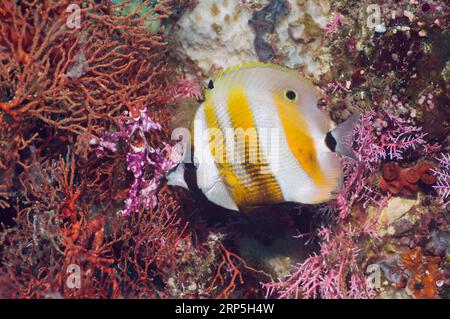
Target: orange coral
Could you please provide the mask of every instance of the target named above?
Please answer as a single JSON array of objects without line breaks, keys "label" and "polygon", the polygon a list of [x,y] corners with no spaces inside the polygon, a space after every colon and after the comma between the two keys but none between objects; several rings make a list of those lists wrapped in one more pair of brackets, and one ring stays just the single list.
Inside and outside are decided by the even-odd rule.
[{"label": "orange coral", "polygon": [[443,274],[439,269],[440,257],[433,257],[423,256],[422,251],[420,247],[417,247],[401,254],[402,261],[407,268],[412,274],[408,282],[408,286],[414,294],[416,298],[423,298],[428,299],[437,297],[437,291],[436,282],[442,278]]},{"label": "orange coral", "polygon": [[[253,268],[247,265],[247,263],[241,257],[229,250],[221,243],[219,243],[222,252],[221,259],[222,259],[217,269],[216,275],[214,277],[209,288],[212,289],[217,283],[217,281],[220,281],[220,286],[226,287],[222,291],[217,294],[216,298],[228,298],[235,289],[237,285],[237,279],[241,285],[244,284],[244,280],[243,276],[242,271],[239,266],[239,262],[243,265],[245,269],[253,272],[262,274],[269,277],[264,271]],[[227,268],[232,275],[227,284],[222,272]]]},{"label": "orange coral", "polygon": [[436,181],[436,177],[431,172],[432,165],[428,163],[421,163],[413,167],[405,168],[401,168],[397,162],[387,162],[382,167],[382,177],[380,181],[380,188],[384,191],[388,191],[394,194],[399,194],[407,196],[413,196],[419,189],[419,183],[421,182],[427,185],[433,185]]}]

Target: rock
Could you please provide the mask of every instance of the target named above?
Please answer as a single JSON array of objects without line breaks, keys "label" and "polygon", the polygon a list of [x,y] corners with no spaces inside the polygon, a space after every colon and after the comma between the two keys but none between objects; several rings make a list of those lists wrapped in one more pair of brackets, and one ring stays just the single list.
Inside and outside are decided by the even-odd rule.
[{"label": "rock", "polygon": [[426,244],[426,250],[434,255],[441,255],[450,254],[450,228],[449,230],[435,231],[432,232],[430,241]]},{"label": "rock", "polygon": [[285,0],[271,0],[265,7],[260,10],[255,10],[252,15],[251,19],[248,21],[249,25],[253,28],[256,36],[254,43],[255,43],[255,49],[261,62],[268,62],[276,55],[268,40],[267,35],[273,33],[280,19],[281,19],[289,13],[289,8]]},{"label": "rock", "polygon": [[378,24],[380,25],[376,25],[374,30],[375,30],[376,33],[382,33],[386,32],[386,27],[382,24]]},{"label": "rock", "polygon": [[248,261],[250,265],[258,269],[261,269],[270,274],[276,279],[279,280],[285,278],[296,264],[304,261],[314,248],[313,245],[305,245],[306,239],[294,238],[292,233],[285,238],[276,238],[273,242],[268,245],[263,244],[259,241],[252,237],[243,237],[238,240],[239,249],[244,259]]},{"label": "rock", "polygon": [[395,234],[394,223],[412,209],[419,202],[415,199],[408,199],[400,197],[392,197],[389,201],[387,207],[383,208],[379,217],[377,227],[381,231],[382,235],[387,234],[391,235]]},{"label": "rock", "polygon": [[398,237],[404,235],[412,230],[414,226],[414,223],[407,218],[402,217],[395,221],[393,225],[395,232],[394,236]]},{"label": "rock", "polygon": [[[244,62],[257,61],[275,62],[293,68],[301,68],[305,74],[317,79],[330,70],[330,60],[329,49],[324,46],[326,35],[324,30],[329,22],[329,17],[330,6],[328,0],[286,0],[278,3],[286,4],[289,10],[280,5],[270,7],[278,10],[277,18],[267,31],[265,37],[255,36],[255,31],[261,26],[255,25],[253,17],[254,12],[261,12],[261,9],[251,10],[249,5],[244,5],[240,0],[203,0],[191,11],[186,11],[177,23],[177,27],[174,31],[174,38],[179,44],[175,54],[185,60],[192,60],[206,77],[213,77],[219,69],[224,69]],[[269,8],[267,0],[252,1],[252,8],[256,4],[260,4],[264,8]],[[269,13],[263,17],[272,17]]]},{"label": "rock", "polygon": [[247,24],[251,16],[250,12],[244,8],[239,0],[201,0],[193,11],[188,11],[182,16],[178,22],[179,30],[175,30],[175,38],[179,42],[180,46],[178,53],[182,56],[191,60],[202,70],[205,75],[210,77],[214,76],[218,69],[222,69],[242,63],[254,61],[258,60],[254,47],[254,42],[255,36],[252,28]]}]

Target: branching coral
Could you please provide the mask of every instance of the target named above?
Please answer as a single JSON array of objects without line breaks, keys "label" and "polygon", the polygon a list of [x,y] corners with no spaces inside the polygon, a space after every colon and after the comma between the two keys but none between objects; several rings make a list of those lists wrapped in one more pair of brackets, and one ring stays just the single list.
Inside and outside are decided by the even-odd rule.
[{"label": "branching coral", "polygon": [[[349,223],[345,224],[347,225],[333,229],[322,227],[319,232],[319,236],[322,241],[320,245],[320,254],[315,254],[307,258],[303,263],[296,265],[292,272],[285,281],[274,283],[264,284],[268,295],[275,294],[279,298],[369,298],[374,296],[374,291],[367,285],[365,273],[360,264],[358,241],[363,239],[363,235],[368,236],[364,232],[360,232]],[[331,233],[338,230],[338,233],[333,234]]]},{"label": "branching coral", "polygon": [[[4,22],[0,31],[3,36],[1,58],[4,64],[2,78],[13,85],[11,99],[0,104],[2,110],[15,119],[37,118],[59,129],[80,133],[89,130],[93,133],[97,131],[99,120],[117,116],[121,107],[130,107],[132,102],[146,102],[157,95],[159,88],[156,78],[164,68],[164,62],[157,53],[164,47],[164,43],[158,35],[150,37],[144,27],[133,25],[140,20],[134,20],[128,16],[123,18],[115,16],[113,7],[109,7],[105,4],[89,6],[80,10],[82,17],[80,28],[70,29],[67,25],[68,16],[63,12],[69,3],[47,1],[29,8],[18,8],[14,2],[8,2],[2,15]],[[167,12],[163,4],[156,9],[160,12]],[[98,15],[103,11],[109,11],[111,14]]]},{"label": "branching coral", "polygon": [[379,168],[382,161],[387,159],[392,160],[402,160],[404,151],[414,150],[421,146],[427,145],[424,139],[425,134],[421,132],[421,129],[410,125],[400,118],[389,113],[383,112],[377,113],[373,111],[367,111],[361,115],[359,122],[354,131],[354,150],[360,162],[355,162],[349,159],[343,159],[345,180],[343,184],[342,188],[337,197],[337,203],[339,207],[339,217],[345,218],[353,204],[357,200],[367,201],[373,199],[373,191],[369,186],[369,180]]},{"label": "branching coral", "polygon": [[[234,275],[228,272],[230,266],[241,276],[241,260],[218,240],[194,241],[194,233],[180,211],[177,195],[169,190],[163,181],[164,175],[178,160],[169,143],[167,111],[163,107],[169,90],[175,95],[199,95],[199,88],[180,78],[178,86],[168,88],[166,42],[157,28],[161,20],[169,16],[173,8],[183,5],[183,1],[147,1],[137,2],[123,1],[46,1],[37,2],[17,1],[2,2],[0,9],[0,64],[0,205],[2,226],[0,232],[0,297],[39,298],[202,297],[218,294],[226,298],[238,283]],[[65,12],[69,4],[80,9],[80,27],[69,24],[70,12]],[[80,287],[73,287],[67,283],[78,266],[81,283]],[[6,209],[13,212],[13,222],[4,225]],[[120,214],[110,214],[123,208]],[[213,280],[213,274],[222,280]]]},{"label": "branching coral", "polygon": [[[170,144],[166,104],[178,96],[200,97],[200,88],[195,81],[180,78],[171,83],[167,69],[167,44],[158,28],[171,11],[183,6],[184,1],[47,1],[36,2],[3,2],[0,8],[0,59],[2,66],[0,78],[0,208],[2,225],[0,232],[0,296],[18,298],[105,298],[228,297],[242,284],[245,262],[223,242],[223,237],[210,236],[200,241],[181,210],[177,194],[169,190],[162,177],[179,161],[179,155]],[[72,28],[66,8],[70,3],[80,10],[80,26]],[[81,281],[78,288],[71,285],[72,271],[78,271]],[[6,209],[12,212],[12,221],[4,225]]]},{"label": "branching coral", "polygon": [[[81,20],[79,28],[71,27],[69,14],[65,10],[71,2],[48,1],[33,4],[25,2],[19,6],[13,1],[2,3],[0,33],[0,58],[2,65],[0,79],[3,95],[0,101],[1,141],[8,144],[0,152],[0,168],[5,171],[3,184],[11,185],[13,172],[6,172],[6,167],[11,170],[20,159],[18,152],[31,144],[44,143],[54,136],[68,136],[81,148],[87,146],[87,141],[120,119],[123,111],[137,104],[148,105],[160,92],[166,63],[162,54],[166,45],[159,34],[150,35],[141,20],[131,13],[124,17],[115,14],[116,7],[112,6],[106,1],[98,3],[90,2],[85,7],[79,2]],[[169,12],[167,1],[163,1],[151,10],[160,14],[154,19],[163,19]]]},{"label": "branching coral", "polygon": [[[193,0],[43,1],[3,1],[0,6],[0,260],[0,297],[30,298],[203,298],[262,297],[259,282],[273,278],[240,256],[244,249],[237,240],[232,217],[223,217],[225,227],[215,220],[218,208],[209,203],[201,207],[195,196],[167,187],[164,176],[180,159],[179,151],[169,139],[169,109],[180,97],[192,101],[202,98],[199,74],[180,74],[169,61],[171,32],[163,32]],[[400,288],[409,287],[415,297],[433,298],[443,293],[435,281],[444,278],[448,240],[448,222],[433,187],[447,203],[449,196],[448,154],[437,157],[436,168],[429,163],[441,148],[446,152],[444,124],[425,120],[428,113],[439,119],[445,112],[445,68],[437,57],[436,48],[422,41],[419,28],[433,25],[434,30],[429,29],[431,40],[445,36],[441,30],[446,23],[439,12],[420,18],[427,23],[413,23],[410,10],[404,15],[411,23],[394,16],[375,36],[357,37],[351,14],[344,7],[333,8],[335,20],[321,18],[320,28],[312,14],[319,7],[286,1],[273,1],[260,5],[230,6],[229,2],[207,3],[212,38],[223,36],[227,62],[255,57],[251,43],[229,45],[230,39],[240,39],[239,26],[248,28],[248,18],[256,34],[254,46],[261,60],[292,61],[293,51],[275,47],[285,36],[306,49],[311,41],[326,33],[330,40],[344,36],[344,46],[331,44],[330,49],[337,61],[344,55],[355,64],[335,63],[331,66],[334,75],[324,75],[322,82],[329,83],[326,108],[338,122],[357,110],[365,110],[355,131],[353,148],[358,161],[343,158],[344,174],[342,188],[332,202],[321,207],[329,213],[320,217],[321,225],[311,240],[318,239],[318,250],[303,261],[293,264],[289,276],[263,285],[268,296],[283,298],[372,298],[378,291],[367,283],[365,271],[371,257],[381,251],[396,255],[403,272],[398,278],[384,270],[386,280]],[[204,18],[197,10],[178,26],[173,33],[194,34],[193,47],[203,45],[205,33],[196,21]],[[432,84],[416,93],[412,78],[418,79],[425,57],[429,57],[438,71],[422,80]],[[386,217],[393,199],[401,203],[406,195],[421,203],[408,206],[397,219]],[[389,221],[390,230],[379,232],[381,216]],[[81,284],[77,289],[70,280],[79,271]],[[300,65],[308,64],[306,71],[316,63],[308,56]],[[326,16],[330,9],[325,3],[321,9]],[[419,184],[426,184],[426,194],[420,192]],[[73,18],[79,8],[80,25]],[[408,24],[409,31],[400,27],[399,22]],[[302,14],[293,20],[301,6]],[[411,238],[398,236],[410,232]]]},{"label": "branching coral", "polygon": [[[243,266],[248,267],[238,255],[225,248],[221,237],[209,236],[206,242],[196,244],[186,222],[182,218],[176,196],[165,186],[152,194],[157,198],[147,207],[138,197],[138,206],[131,207],[127,215],[105,215],[96,213],[94,200],[85,194],[90,190],[86,181],[78,177],[74,154],[70,150],[65,158],[49,162],[38,160],[24,170],[20,177],[26,199],[22,203],[23,208],[15,207],[18,211],[16,219],[19,226],[0,232],[2,266],[0,270],[0,297],[31,298],[141,298],[230,296],[238,284],[243,284]],[[75,288],[68,284],[71,277],[69,269],[75,265],[79,267],[81,287]]]},{"label": "branching coral", "polygon": [[434,169],[433,172],[437,178],[437,185],[433,186],[439,193],[446,202],[450,197],[450,154],[442,154],[437,159],[442,168],[441,170]]},{"label": "branching coral", "polygon": [[[21,175],[21,181],[24,187],[27,200],[22,203],[23,209],[16,205],[17,213],[16,219],[20,227],[8,229],[0,236],[2,244],[0,279],[2,286],[0,293],[1,297],[38,298],[50,298],[55,295],[62,297],[91,296],[100,295],[108,290],[100,283],[109,278],[108,284],[115,286],[115,282],[112,278],[114,270],[108,267],[113,261],[110,247],[105,246],[104,220],[101,216],[89,217],[89,204],[79,199],[86,190],[84,184],[76,182],[75,173],[76,169],[74,155],[69,152],[66,158],[50,162],[45,162],[38,166],[30,166]],[[83,287],[78,291],[69,289],[66,285],[67,276],[66,271],[71,264],[78,265],[83,271]]]}]

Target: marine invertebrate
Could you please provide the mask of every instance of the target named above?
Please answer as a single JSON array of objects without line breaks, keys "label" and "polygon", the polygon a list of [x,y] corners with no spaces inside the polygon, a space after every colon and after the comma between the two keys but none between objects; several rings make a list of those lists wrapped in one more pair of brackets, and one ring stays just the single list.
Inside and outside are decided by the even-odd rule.
[{"label": "marine invertebrate", "polygon": [[[154,65],[150,66],[149,56],[156,57],[155,53],[160,51],[163,44],[159,36],[148,37],[145,29],[132,26],[133,19],[120,19],[113,14],[98,16],[98,10],[112,9],[103,4],[82,11],[85,17],[82,27],[83,32],[75,31],[67,26],[67,15],[61,14],[68,4],[50,2],[30,6],[29,10],[19,10],[15,2],[8,3],[2,12],[2,17],[7,23],[2,24],[0,31],[3,36],[1,59],[7,64],[2,70],[2,78],[15,85],[11,100],[0,103],[1,110],[16,119],[31,117],[35,117],[50,125],[77,133],[84,132],[86,118],[92,118],[91,130],[95,132],[94,121],[106,117],[102,113],[105,109],[104,103],[113,104],[123,100],[123,92],[127,89],[131,99],[141,101],[155,96],[159,88],[154,80],[158,73],[153,71],[163,66],[162,61],[151,61]],[[120,28],[123,37],[109,42],[103,41],[108,35],[107,31],[99,31],[99,26],[105,26],[111,29]],[[65,121],[52,119],[50,115],[60,114],[59,105],[66,112]],[[86,105],[87,117],[80,117],[79,105]],[[75,64],[84,66],[83,72],[73,72]],[[167,11],[162,4],[155,10]],[[37,20],[44,21],[44,24],[32,25]],[[46,67],[36,65],[35,61],[41,61]],[[135,87],[129,88],[130,83],[141,83]],[[142,90],[150,86],[155,86],[153,90]],[[138,48],[148,52],[138,54]],[[51,104],[55,99],[61,104]],[[110,117],[118,114],[110,111]],[[116,71],[109,73],[109,67]],[[57,46],[58,40],[64,40]]]},{"label": "marine invertebrate", "polygon": [[241,1],[237,0],[205,0],[199,2],[192,11],[188,11],[180,18],[174,31],[175,36],[180,45],[176,52],[183,57],[192,60],[201,71],[207,76],[211,76],[220,68],[224,69],[233,65],[245,62],[249,62],[257,60],[257,56],[254,51],[253,44],[254,35],[248,24],[250,16],[249,12],[242,7]]},{"label": "marine invertebrate", "polygon": [[327,25],[326,32],[328,34],[332,33],[340,26],[338,25],[343,25],[348,24],[342,18],[341,14],[340,13],[336,13],[332,21]]},{"label": "marine invertebrate", "polygon": [[[95,214],[93,208],[96,204],[95,199],[85,195],[90,191],[89,184],[78,176],[75,157],[70,151],[66,157],[50,162],[39,160],[28,167],[21,175],[21,182],[25,189],[24,209],[15,204],[17,226],[0,232],[1,253],[0,282],[0,297],[5,298],[127,298],[199,297],[214,296],[224,289],[224,297],[228,296],[239,283],[228,271],[231,266],[239,275],[243,284],[241,260],[238,255],[225,248],[221,237],[210,238],[206,241],[196,244],[186,222],[179,216],[180,204],[166,186],[154,193],[158,200],[150,199],[152,205],[145,209],[144,203],[139,202],[139,207],[129,207],[129,214]],[[82,284],[77,288],[72,281],[73,274],[78,275]],[[227,257],[222,258],[222,252],[226,251]],[[68,269],[77,269],[74,273]]]},{"label": "marine invertebrate", "polygon": [[[286,279],[279,282],[275,282],[263,284],[266,289],[268,295],[274,294],[279,298],[316,298],[320,297],[325,298],[369,298],[373,296],[374,292],[367,284],[365,276],[357,262],[359,251],[355,241],[361,234],[348,223],[344,226],[334,230],[324,227],[320,229],[318,234],[322,241],[320,244],[320,254],[314,254],[306,259],[303,263],[294,266],[291,273]],[[338,233],[332,235],[332,231],[337,231]]]},{"label": "marine invertebrate", "polygon": [[[110,266],[113,262],[111,248],[105,246],[104,217],[98,216],[93,218],[88,216],[89,206],[82,198],[86,186],[83,182],[78,183],[75,175],[76,167],[73,153],[69,151],[65,159],[61,157],[58,161],[45,162],[30,166],[21,175],[21,182],[25,190],[24,194],[26,201],[20,205],[13,206],[17,211],[16,221],[19,226],[8,229],[0,234],[2,245],[2,267],[0,267],[1,296],[12,298],[45,298],[55,294],[61,297],[94,296],[106,297],[105,293],[112,287],[114,295],[118,287],[114,278],[115,272]],[[65,282],[70,275],[65,271],[76,264],[83,273],[79,273],[83,283],[82,289],[74,290]],[[36,183],[35,178],[39,179],[41,183]]]},{"label": "marine invertebrate", "polygon": [[[165,61],[163,55],[165,44],[159,34],[149,35],[148,31],[138,18],[130,14],[125,17],[118,17],[111,3],[100,2],[84,8],[81,1],[78,2],[83,17],[79,30],[67,22],[70,16],[65,10],[69,4],[78,5],[72,1],[48,1],[36,3],[10,1],[2,4],[0,15],[3,22],[0,26],[0,58],[2,65],[0,76],[4,94],[0,102],[1,142],[6,144],[0,151],[0,172],[3,176],[2,184],[10,187],[15,176],[13,172],[21,161],[20,152],[25,152],[32,146],[46,145],[55,135],[75,142],[77,150],[86,155],[89,140],[99,135],[106,127],[116,124],[126,109],[137,103],[147,104],[159,94],[162,86]],[[158,12],[160,20],[169,12],[167,0],[153,8],[151,12]]]},{"label": "marine invertebrate", "polygon": [[401,168],[397,162],[388,162],[382,165],[382,175],[379,186],[384,191],[388,191],[394,194],[401,194],[407,196],[413,196],[419,189],[419,181],[427,185],[432,185],[436,183],[437,178],[432,173],[433,165],[429,163],[421,163],[413,167],[405,168]]},{"label": "marine invertebrate", "polygon": [[436,158],[439,163],[441,167],[441,170],[435,169],[432,170],[433,174],[437,177],[437,185],[433,186],[438,192],[446,202],[450,197],[450,154],[442,154]]},{"label": "marine invertebrate", "polygon": [[420,247],[416,247],[401,254],[401,258],[405,266],[412,274],[408,281],[408,286],[417,298],[437,298],[437,289],[436,282],[444,276],[438,266],[441,259],[438,257],[434,257],[424,256]]},{"label": "marine invertebrate", "polygon": [[112,3],[116,5],[115,8],[118,11],[124,16],[133,15],[138,15],[144,19],[144,23],[149,29],[152,34],[156,33],[160,30],[161,22],[161,17],[152,9],[158,5],[158,0],[153,0],[149,1],[143,0],[136,0],[128,1],[116,0],[112,0]]},{"label": "marine invertebrate", "polygon": [[426,144],[425,137],[426,133],[422,132],[422,129],[409,124],[403,119],[389,112],[381,112],[377,113],[373,111],[367,111],[361,117],[361,121],[355,133],[355,138],[358,145],[357,150],[360,160],[370,163],[376,163],[382,159],[397,160],[402,160],[404,152],[409,149],[414,150],[420,146]]},{"label": "marine invertebrate", "polygon": [[[322,297],[327,298],[369,298],[375,296],[375,291],[367,285],[365,274],[361,269],[360,246],[354,243],[373,240],[377,240],[380,236],[376,226],[383,209],[387,206],[390,196],[383,196],[376,188],[371,185],[371,175],[379,169],[383,160],[388,159],[402,160],[405,151],[416,148],[425,143],[424,136],[420,129],[409,125],[403,120],[391,114],[382,113],[378,114],[373,111],[367,111],[360,116],[359,122],[353,133],[353,150],[360,161],[358,162],[347,158],[343,159],[344,165],[344,181],[336,200],[329,203],[338,216],[330,226],[321,228],[318,232],[320,249],[318,253],[307,258],[304,262],[293,267],[291,275],[279,282],[268,283],[263,285],[269,295],[274,294],[281,298],[297,297],[308,298]],[[400,168],[395,164],[385,164],[384,175],[388,178],[394,178],[400,175]],[[429,174],[429,168],[427,164],[419,165],[421,173],[425,175]],[[374,214],[369,214],[365,212],[368,206],[375,206]],[[387,125],[377,125],[378,119],[385,119]],[[403,178],[409,178],[407,174],[402,173]],[[417,174],[416,183],[421,175]]]},{"label": "marine invertebrate", "polygon": [[185,97],[186,98],[192,97],[198,99],[196,100],[200,100],[203,94],[202,89],[198,83],[194,80],[181,77],[178,77],[175,81],[175,82],[172,89],[173,96],[172,94],[171,98]]},{"label": "marine invertebrate", "polygon": [[[132,212],[136,212],[141,209],[148,210],[156,206],[157,202],[156,197],[156,192],[161,181],[165,174],[179,162],[181,153],[177,154],[173,152],[169,144],[163,143],[160,148],[154,148],[150,146],[147,137],[152,131],[161,131],[161,125],[153,121],[149,116],[146,108],[142,108],[126,115],[131,115],[131,119],[120,121],[120,132],[105,132],[102,139],[93,139],[90,143],[93,147],[97,147],[101,150],[108,149],[109,151],[116,152],[118,148],[117,143],[124,140],[129,150],[126,155],[127,169],[133,173],[134,180],[130,187],[128,197],[125,201],[125,209],[119,213],[124,215],[128,215]],[[150,167],[152,167],[151,177],[148,176]]]},{"label": "marine invertebrate", "polygon": [[[260,270],[255,269],[251,267],[239,256],[235,253],[226,248],[222,243],[220,243],[221,255],[221,260],[218,265],[216,273],[211,282],[211,286],[209,287],[214,287],[219,280],[222,287],[224,287],[221,291],[217,293],[217,298],[228,298],[233,292],[237,288],[237,283],[244,284],[244,279],[242,267],[245,270],[257,273],[267,274]],[[231,277],[227,284],[226,276],[224,273]]]},{"label": "marine invertebrate", "polygon": [[340,217],[344,218],[348,215],[353,204],[357,201],[362,199],[364,202],[373,201],[373,196],[378,193],[372,189],[369,185],[370,176],[379,169],[381,162],[386,159],[393,160],[402,160],[404,152],[427,144],[424,139],[426,134],[421,132],[421,128],[410,125],[400,118],[389,113],[370,110],[360,115],[359,124],[354,128],[353,143],[353,148],[354,152],[359,159],[359,163],[344,157],[344,172],[345,180],[336,200]]},{"label": "marine invertebrate", "polygon": [[302,68],[307,75],[317,78],[329,70],[329,58],[328,51],[323,45],[330,6],[328,0],[322,1],[310,0],[301,2],[292,0],[275,1],[269,1],[262,4],[232,0],[204,0],[199,2],[192,12],[188,11],[181,17],[174,31],[176,39],[181,43],[180,48],[175,51],[188,66],[192,60],[206,77],[211,77],[219,69],[224,69],[240,63],[256,61],[266,61],[275,62],[293,68]]},{"label": "marine invertebrate", "polygon": [[[166,43],[160,33],[150,33],[142,18],[131,13],[119,16],[116,11],[121,4],[112,5],[106,1],[93,2],[87,7],[81,6],[82,22],[80,30],[73,30],[65,23],[68,17],[65,11],[68,2],[42,1],[33,3],[12,1],[1,3],[0,14],[3,22],[0,26],[0,59],[3,67],[0,72],[0,189],[1,193],[0,268],[0,296],[19,298],[101,298],[175,296],[178,292],[159,289],[173,280],[177,287],[184,287],[187,277],[198,283],[198,287],[183,293],[190,296],[213,294],[216,285],[206,292],[202,292],[216,263],[217,245],[207,249],[194,245],[191,232],[186,231],[187,225],[177,213],[180,208],[175,195],[159,184],[175,159],[168,144],[167,115],[154,104],[165,87]],[[170,14],[170,2],[161,1],[149,11],[156,21]],[[81,287],[72,287],[67,281],[73,273],[67,273],[68,268],[80,270]],[[110,212],[119,210],[127,196],[124,214],[110,216]],[[207,260],[202,265],[204,272],[197,274],[192,270],[200,264],[199,259]],[[6,209],[12,212],[11,222],[5,223]],[[228,279],[225,267],[222,271],[224,281]],[[132,174],[127,176],[127,164]]]},{"label": "marine invertebrate", "polygon": [[[447,3],[442,0],[383,2],[381,24],[373,29],[360,21],[367,2],[320,0],[247,1],[229,0],[202,0],[195,6],[192,0],[126,0],[66,1],[46,0],[38,1],[2,1],[0,5],[0,207],[0,297],[22,298],[206,298],[263,297],[257,282],[277,278],[264,285],[270,296],[339,298],[404,297],[411,291],[416,298],[448,297],[448,218],[445,214],[449,196],[448,153],[433,159],[437,152],[448,152],[448,96],[449,80]],[[290,237],[299,259],[282,258],[283,270],[269,275],[257,270],[238,239],[243,229],[239,215],[228,216],[221,209],[181,190],[176,191],[165,184],[164,175],[180,160],[178,150],[169,139],[169,122],[178,103],[191,107],[200,96],[201,86],[220,68],[258,59],[258,55],[304,72],[329,94],[322,107],[337,123],[362,110],[353,146],[358,161],[343,159],[345,178],[337,199],[322,207],[329,215],[314,216],[313,226],[320,222],[319,229],[308,229],[308,242],[319,243],[319,249],[302,261],[313,245],[303,255],[303,242]],[[386,254],[388,267],[381,266],[388,284],[381,291],[366,284],[365,267]],[[300,223],[282,220],[274,233],[291,237]],[[81,19],[79,28],[68,22],[72,14],[66,11],[68,4],[80,7]],[[272,238],[257,233],[254,219],[246,235],[266,245]],[[286,212],[297,218],[297,206],[267,208],[273,213]],[[71,281],[78,265],[81,277],[80,289]],[[257,252],[270,264],[266,249]],[[393,195],[403,195],[420,193],[412,199]],[[255,50],[255,32],[257,36],[261,50]],[[280,239],[273,249],[286,242]],[[318,207],[308,207],[312,214]]]}]

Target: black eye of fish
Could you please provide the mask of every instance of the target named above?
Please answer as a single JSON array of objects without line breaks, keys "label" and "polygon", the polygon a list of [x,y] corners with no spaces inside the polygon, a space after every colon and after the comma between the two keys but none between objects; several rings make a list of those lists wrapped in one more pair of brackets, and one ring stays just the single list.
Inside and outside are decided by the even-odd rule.
[{"label": "black eye of fish", "polygon": [[208,84],[208,89],[213,89],[214,87],[213,81],[211,79]]},{"label": "black eye of fish", "polygon": [[286,98],[293,101],[294,100],[295,100],[297,95],[296,94],[294,91],[290,90],[286,91]]},{"label": "black eye of fish", "polygon": [[325,143],[330,150],[334,152],[335,152],[337,143],[335,138],[332,136],[331,132],[328,132],[326,135],[325,139]]}]

